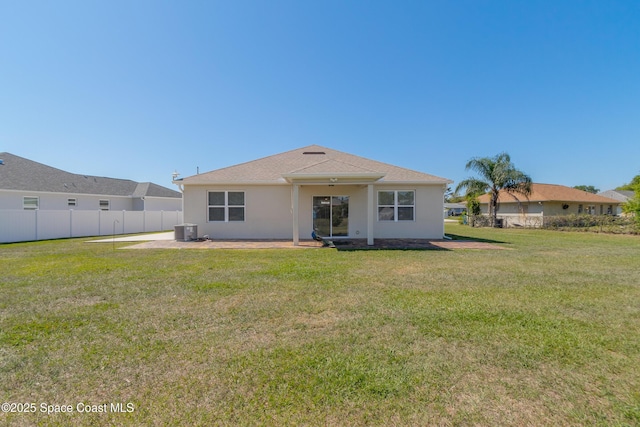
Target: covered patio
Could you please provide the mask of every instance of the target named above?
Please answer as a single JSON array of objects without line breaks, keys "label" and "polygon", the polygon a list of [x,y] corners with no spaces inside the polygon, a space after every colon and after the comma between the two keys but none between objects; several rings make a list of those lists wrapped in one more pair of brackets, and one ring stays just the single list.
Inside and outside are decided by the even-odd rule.
[{"label": "covered patio", "polygon": [[322,164],[323,169],[329,167],[335,171],[328,173],[319,173],[309,169],[290,174],[284,174],[283,176],[292,186],[293,244],[296,246],[301,244],[300,233],[300,188],[303,186],[310,186],[323,187],[329,185],[330,187],[341,186],[347,186],[366,187],[366,237],[365,242],[367,246],[374,246],[374,224],[375,212],[374,183],[384,177],[385,173],[373,173],[369,171],[359,170],[355,172],[351,170],[343,170],[343,168],[350,169],[355,168],[351,165],[345,165],[333,159]]}]

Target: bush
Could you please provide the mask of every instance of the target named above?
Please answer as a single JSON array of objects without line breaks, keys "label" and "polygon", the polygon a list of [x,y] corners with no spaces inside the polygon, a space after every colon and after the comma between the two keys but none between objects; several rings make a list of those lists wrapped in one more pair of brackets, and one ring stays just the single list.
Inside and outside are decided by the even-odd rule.
[{"label": "bush", "polygon": [[481,213],[480,203],[477,197],[475,196],[468,196],[467,199],[467,207],[468,213],[469,213],[474,216],[479,216]]},{"label": "bush", "polygon": [[589,231],[623,234],[638,234],[639,231],[632,218],[607,215],[595,215],[583,214],[577,215],[576,214],[563,216],[545,217],[544,220],[543,228],[556,230]]},{"label": "bush", "polygon": [[471,215],[469,220],[469,224],[473,227],[490,227],[491,225],[491,219],[489,216],[485,215]]},{"label": "bush", "polygon": [[636,225],[640,228],[640,183],[634,187],[635,192],[635,196],[622,205],[622,208],[625,213],[635,218]]}]

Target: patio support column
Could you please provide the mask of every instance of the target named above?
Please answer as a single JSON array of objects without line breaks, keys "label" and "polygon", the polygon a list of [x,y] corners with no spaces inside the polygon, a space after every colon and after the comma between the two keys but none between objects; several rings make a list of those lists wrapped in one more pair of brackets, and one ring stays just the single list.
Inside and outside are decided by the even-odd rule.
[{"label": "patio support column", "polygon": [[293,199],[292,203],[293,203],[292,209],[293,213],[293,242],[294,246],[299,246],[299,185],[294,183],[293,186]]},{"label": "patio support column", "polygon": [[374,205],[375,201],[374,196],[374,191],[373,184],[368,184],[368,188],[367,203],[367,245],[374,245],[374,210]]}]

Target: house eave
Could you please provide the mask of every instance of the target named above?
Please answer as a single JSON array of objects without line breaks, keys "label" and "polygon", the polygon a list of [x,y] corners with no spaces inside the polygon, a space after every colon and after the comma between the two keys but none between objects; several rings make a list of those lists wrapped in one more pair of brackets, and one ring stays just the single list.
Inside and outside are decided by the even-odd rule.
[{"label": "house eave", "polygon": [[[445,186],[454,182],[449,180],[445,181],[422,181],[410,180],[386,181],[382,179],[374,180],[369,177],[365,177],[357,178],[352,175],[348,178],[343,177],[341,178],[334,175],[328,178],[326,176],[318,177],[307,176],[305,177],[298,176],[294,179],[288,180],[285,178],[275,181],[220,181],[198,182],[178,181],[173,184],[186,187],[205,186],[279,186],[284,185],[288,186],[293,184],[304,185],[366,185],[371,184],[392,186],[391,185],[411,186],[418,185],[436,185]],[[331,178],[338,178],[332,181]]]},{"label": "house eave", "polygon": [[0,189],[0,192],[12,193],[16,193],[28,196],[33,195],[53,195],[58,196],[81,197],[93,196],[96,197],[131,199],[138,199],[142,197],[152,199],[165,199],[170,200],[181,199],[181,197],[154,196],[140,195],[135,195],[129,194],[125,195],[121,194],[93,193],[71,192],[50,191],[38,190],[30,190]]},{"label": "house eave", "polygon": [[283,179],[279,180],[259,181],[218,181],[196,182],[182,181],[174,182],[174,184],[181,186],[187,187],[198,186],[266,186],[291,185]]},{"label": "house eave", "polygon": [[[555,203],[594,204],[620,204],[623,202],[619,202],[612,199],[608,201],[602,200],[598,201],[588,200],[573,200],[561,199],[555,200],[543,199],[539,199],[524,199],[516,200],[498,201],[499,204],[512,204],[535,203]],[[480,204],[489,204],[491,201],[481,201]]]},{"label": "house eave", "polygon": [[375,173],[363,172],[361,173],[318,173],[314,174],[298,173],[283,174],[282,176],[287,182],[292,183],[315,182],[323,183],[326,182],[331,184],[342,183],[352,183],[356,182],[361,183],[363,182],[370,183],[378,181],[383,178],[387,174],[381,173]]},{"label": "house eave", "polygon": [[419,180],[421,181],[413,180],[409,180],[387,181],[382,180],[376,183],[382,185],[435,185],[446,186],[454,182],[450,180]]}]

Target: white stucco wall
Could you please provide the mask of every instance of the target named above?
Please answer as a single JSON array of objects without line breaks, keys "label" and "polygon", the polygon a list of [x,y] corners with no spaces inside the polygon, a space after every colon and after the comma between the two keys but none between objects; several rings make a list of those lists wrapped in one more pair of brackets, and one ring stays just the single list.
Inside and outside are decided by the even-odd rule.
[{"label": "white stucco wall", "polygon": [[[110,210],[133,210],[132,198],[125,196],[117,196],[78,194],[74,194],[42,192],[5,190],[0,190],[0,209],[23,209],[23,197],[39,197],[39,209],[50,210],[67,210],[71,209],[78,210],[99,210],[99,200],[109,200],[110,204]],[[68,198],[76,198],[76,206],[72,207],[68,206]]]},{"label": "white stucco wall", "polygon": [[[572,202],[563,203],[559,202],[544,202],[543,207],[545,216],[555,216],[562,215],[579,214],[579,208],[582,204],[582,213],[586,215],[588,206],[595,206],[595,215],[608,214],[609,208],[612,214],[617,214],[617,208],[615,204],[607,204],[587,202],[582,203]],[[564,204],[568,205],[567,209],[562,208]]]},{"label": "white stucco wall", "polygon": [[[134,210],[159,211],[182,211],[182,198],[156,197],[145,196],[143,201],[140,199],[134,199]],[[136,206],[136,200],[139,201]]]},{"label": "white stucco wall", "polygon": [[[116,211],[122,211],[122,210],[133,211],[145,210],[152,211],[171,211],[182,210],[182,198],[145,197],[144,201],[139,198],[134,198],[127,196],[119,196],[41,192],[33,192],[10,190],[0,190],[0,209],[19,210],[23,210],[23,197],[39,197],[39,209],[46,210],[100,210],[100,200],[109,200],[110,206],[109,210]],[[76,198],[76,206],[69,206],[67,200],[71,198]]]},{"label": "white stucco wall", "polygon": [[376,238],[410,238],[439,239],[443,237],[444,233],[444,213],[443,208],[444,186],[440,185],[428,185],[418,186],[406,185],[380,186],[374,186],[374,198],[379,190],[415,190],[415,221],[402,221],[396,222],[378,221],[377,206],[377,199],[374,201],[375,205],[375,214],[374,233]]},{"label": "white stucco wall", "polygon": [[[292,205],[293,189],[291,185],[266,185],[246,186],[226,185],[222,186],[206,185],[193,185],[185,187],[183,194],[184,200],[184,222],[198,224],[198,236],[208,235],[214,239],[293,239],[293,212]],[[444,233],[443,210],[444,185],[375,185],[373,205],[374,211],[374,238],[442,238]],[[313,196],[349,196],[349,238],[367,238],[367,185],[331,185],[300,185],[299,190],[299,239],[309,239],[313,228],[312,221]],[[415,190],[415,220],[395,222],[378,221],[377,208],[377,190]],[[210,191],[245,191],[245,222],[208,222],[207,193]]]},{"label": "white stucco wall", "polygon": [[[183,193],[184,203],[184,222],[197,224],[199,236],[207,235],[215,239],[288,239],[292,237],[291,187],[286,185],[276,186],[242,186],[227,185],[223,186],[186,186]],[[209,191],[245,191],[245,222],[208,222],[208,202],[207,195]]]}]

